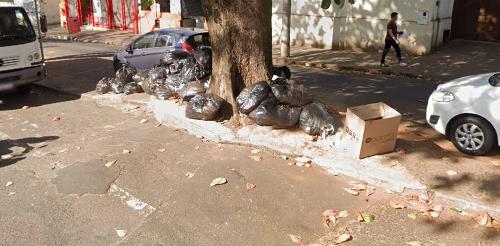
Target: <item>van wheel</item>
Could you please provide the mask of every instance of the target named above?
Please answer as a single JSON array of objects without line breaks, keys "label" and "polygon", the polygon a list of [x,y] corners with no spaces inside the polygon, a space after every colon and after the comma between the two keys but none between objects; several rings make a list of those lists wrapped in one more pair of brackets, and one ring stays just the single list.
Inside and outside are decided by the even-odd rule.
[{"label": "van wheel", "polygon": [[30,84],[26,85],[23,85],[16,88],[16,93],[21,95],[25,95],[30,93],[32,89],[32,85]]},{"label": "van wheel", "polygon": [[483,155],[491,151],[495,144],[496,139],[496,135],[494,130],[490,124],[482,118],[471,116],[466,116],[454,121],[450,128],[449,136],[451,140],[457,149],[466,154],[473,155]]}]

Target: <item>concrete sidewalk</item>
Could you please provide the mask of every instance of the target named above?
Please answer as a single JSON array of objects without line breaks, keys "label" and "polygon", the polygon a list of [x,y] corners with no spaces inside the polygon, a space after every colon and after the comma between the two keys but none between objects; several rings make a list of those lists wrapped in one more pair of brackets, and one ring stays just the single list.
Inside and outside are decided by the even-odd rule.
[{"label": "concrete sidewalk", "polygon": [[380,68],[380,61],[381,51],[360,52],[345,50],[330,50],[292,46],[291,53],[291,57],[284,60],[280,57],[279,46],[273,46],[273,57],[275,57],[275,63],[283,63],[301,65],[310,67],[325,68],[333,69],[339,71],[359,71],[377,74],[395,75],[413,78],[420,78],[432,80],[439,82],[446,81],[456,78],[475,74],[500,71],[500,44],[496,43],[483,42],[460,40],[456,40],[428,55],[420,56],[405,56],[405,60],[409,66],[402,67],[397,64],[394,49],[389,54],[386,63],[390,66],[386,68]]},{"label": "concrete sidewalk", "polygon": [[82,29],[82,31],[78,33],[73,34],[69,34],[67,29],[63,28],[59,26],[50,26],[46,34],[46,38],[51,39],[55,39],[72,41],[76,41],[88,43],[96,43],[112,45],[122,47],[130,43],[137,35],[129,31],[111,30],[86,30]]}]

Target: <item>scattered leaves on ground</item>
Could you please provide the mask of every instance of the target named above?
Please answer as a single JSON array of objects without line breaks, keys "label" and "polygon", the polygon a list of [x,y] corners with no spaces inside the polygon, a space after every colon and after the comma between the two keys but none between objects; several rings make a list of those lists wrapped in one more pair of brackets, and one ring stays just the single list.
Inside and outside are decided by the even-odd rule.
[{"label": "scattered leaves on ground", "polygon": [[251,183],[247,183],[246,186],[247,191],[248,191],[252,190],[256,188],[256,184]]},{"label": "scattered leaves on ground", "polygon": [[107,162],[105,165],[106,168],[110,168],[111,167],[117,163],[117,160],[114,160]]},{"label": "scattered leaves on ground", "polygon": [[339,235],[336,240],[335,242],[336,244],[340,244],[350,240],[352,238],[350,234],[344,233],[340,235]]},{"label": "scattered leaves on ground", "polygon": [[228,182],[226,178],[220,177],[215,179],[210,183],[210,187],[214,187],[214,186],[226,184]]},{"label": "scattered leaves on ground", "polygon": [[139,122],[142,124],[146,123],[150,120],[146,119],[143,119]]},{"label": "scattered leaves on ground", "polygon": [[185,176],[189,179],[193,177],[195,174],[192,172],[186,172]]},{"label": "scattered leaves on ground", "polygon": [[13,185],[13,182],[12,181],[8,181],[5,186],[8,187]]},{"label": "scattered leaves on ground", "polygon": [[293,242],[298,244],[302,243],[302,239],[301,237],[297,235],[289,234],[289,236],[292,241]]},{"label": "scattered leaves on ground", "polygon": [[344,188],[344,190],[348,193],[352,195],[357,196],[359,195],[359,192],[356,191],[348,188]]},{"label": "scattered leaves on ground", "polygon": [[249,158],[251,158],[253,160],[258,162],[263,160],[264,159],[260,156],[249,156]]}]

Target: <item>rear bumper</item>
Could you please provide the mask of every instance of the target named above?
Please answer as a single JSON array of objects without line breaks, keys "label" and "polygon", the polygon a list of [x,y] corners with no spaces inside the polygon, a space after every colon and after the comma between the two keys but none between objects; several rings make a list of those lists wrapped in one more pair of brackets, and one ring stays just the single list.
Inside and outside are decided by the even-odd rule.
[{"label": "rear bumper", "polygon": [[33,83],[42,80],[46,77],[46,71],[45,64],[41,64],[41,65],[30,67],[0,72],[0,91],[4,91],[8,90],[13,89],[20,86]]}]

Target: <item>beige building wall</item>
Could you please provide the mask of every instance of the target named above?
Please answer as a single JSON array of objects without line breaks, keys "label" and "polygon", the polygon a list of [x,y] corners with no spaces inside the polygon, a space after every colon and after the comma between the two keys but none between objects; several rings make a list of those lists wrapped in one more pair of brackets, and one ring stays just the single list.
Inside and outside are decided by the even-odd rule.
[{"label": "beige building wall", "polygon": [[48,24],[56,24],[60,22],[59,0],[40,0],[41,5],[40,7],[41,13],[47,16],[47,20]]},{"label": "beige building wall", "polygon": [[[335,6],[326,10],[320,9],[321,0],[292,0],[291,23],[291,39],[292,45],[303,45],[324,48],[363,50],[383,48],[386,31],[386,26],[392,11],[400,13],[399,31],[404,31],[407,37],[402,40],[402,45],[406,51],[416,54],[424,54],[430,52],[432,48],[442,43],[444,30],[449,30],[451,26],[451,14],[453,6],[453,0],[357,0],[354,5],[347,4],[341,9]],[[273,41],[278,42],[281,35],[281,22],[283,15],[283,0],[274,0],[273,5],[273,15],[272,19],[273,29]],[[425,12],[426,18],[422,17]]]}]

